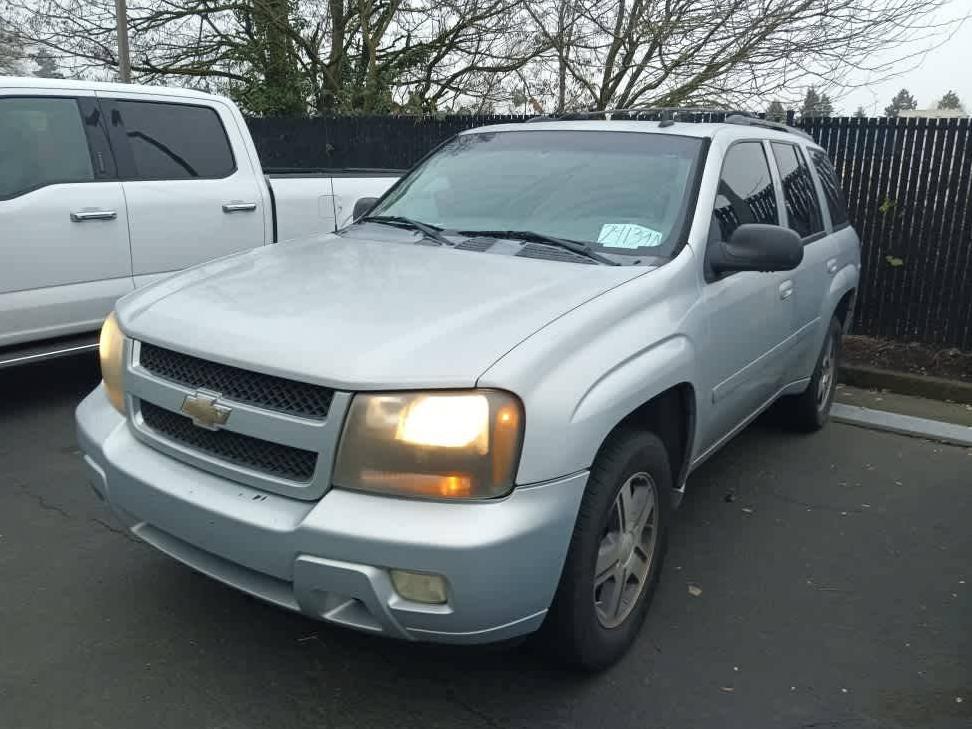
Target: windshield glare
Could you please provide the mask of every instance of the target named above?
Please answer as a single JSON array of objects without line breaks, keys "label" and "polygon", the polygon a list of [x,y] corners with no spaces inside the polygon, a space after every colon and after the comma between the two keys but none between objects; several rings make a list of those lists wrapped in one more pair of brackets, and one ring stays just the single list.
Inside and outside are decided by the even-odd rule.
[{"label": "windshield glare", "polygon": [[701,144],[700,139],[662,134],[592,131],[521,131],[465,134],[455,138],[410,174],[370,215],[402,216],[453,231],[529,231],[587,243],[611,253],[668,257],[676,248],[686,213],[688,193]]}]

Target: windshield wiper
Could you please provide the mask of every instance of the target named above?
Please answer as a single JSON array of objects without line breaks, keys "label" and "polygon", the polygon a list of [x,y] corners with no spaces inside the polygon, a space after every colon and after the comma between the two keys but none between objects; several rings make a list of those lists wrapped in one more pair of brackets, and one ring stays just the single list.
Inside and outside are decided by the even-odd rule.
[{"label": "windshield wiper", "polygon": [[453,246],[454,244],[440,232],[440,229],[434,226],[402,216],[393,216],[378,215],[374,216],[364,216],[355,222],[371,222],[390,225],[397,227],[410,229],[418,231],[427,238],[436,242],[440,245]]},{"label": "windshield wiper", "polygon": [[472,237],[487,237],[504,238],[534,242],[567,250],[603,264],[615,266],[621,264],[595,251],[589,244],[548,235],[532,231],[518,231],[514,230],[498,231],[485,230],[487,231],[458,231],[459,234]]}]

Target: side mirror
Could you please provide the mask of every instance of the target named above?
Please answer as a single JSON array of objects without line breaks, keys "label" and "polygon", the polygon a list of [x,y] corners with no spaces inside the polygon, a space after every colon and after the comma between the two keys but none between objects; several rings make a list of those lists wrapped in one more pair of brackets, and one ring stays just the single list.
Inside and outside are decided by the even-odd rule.
[{"label": "side mirror", "polygon": [[761,224],[742,224],[734,231],[728,242],[717,242],[709,247],[708,262],[712,270],[718,274],[741,271],[773,272],[793,270],[801,263],[803,256],[802,242],[798,234],[790,229],[775,225]]},{"label": "side mirror", "polygon": [[354,206],[353,211],[352,220],[356,221],[370,212],[378,201],[378,197],[365,197],[357,200]]}]

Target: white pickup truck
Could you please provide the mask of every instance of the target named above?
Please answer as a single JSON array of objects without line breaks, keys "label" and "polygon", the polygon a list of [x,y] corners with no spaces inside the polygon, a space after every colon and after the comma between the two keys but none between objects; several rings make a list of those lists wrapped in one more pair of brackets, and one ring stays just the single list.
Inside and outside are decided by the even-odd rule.
[{"label": "white pickup truck", "polygon": [[400,175],[394,171],[345,171],[292,175],[265,175],[240,110],[228,99],[192,90],[0,76],[0,368],[97,347],[97,329],[118,298],[136,288],[194,264],[260,246],[333,231],[349,222],[357,199],[380,196]]}]

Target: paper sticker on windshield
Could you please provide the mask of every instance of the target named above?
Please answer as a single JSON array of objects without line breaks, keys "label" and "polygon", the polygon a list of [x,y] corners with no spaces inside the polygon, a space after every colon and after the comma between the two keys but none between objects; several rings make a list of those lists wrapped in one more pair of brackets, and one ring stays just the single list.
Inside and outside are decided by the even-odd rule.
[{"label": "paper sticker on windshield", "polygon": [[656,230],[636,224],[625,223],[603,224],[596,242],[602,245],[612,247],[633,249],[641,247],[654,247],[660,245],[664,235]]}]

